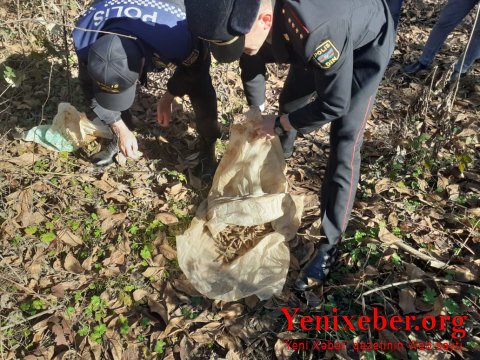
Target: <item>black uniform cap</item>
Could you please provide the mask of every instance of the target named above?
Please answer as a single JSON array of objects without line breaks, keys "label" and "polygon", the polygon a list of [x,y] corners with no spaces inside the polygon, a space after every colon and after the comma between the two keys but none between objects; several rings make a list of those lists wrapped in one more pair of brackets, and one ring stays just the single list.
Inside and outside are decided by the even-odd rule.
[{"label": "black uniform cap", "polygon": [[245,42],[245,36],[251,29],[258,15],[261,0],[185,0],[186,15],[189,28],[193,35],[209,42],[212,53],[219,62],[230,62],[238,59],[241,55],[243,51]]},{"label": "black uniform cap", "polygon": [[94,94],[95,98],[100,105],[108,110],[119,111],[123,111],[131,107],[135,98],[136,85],[140,76],[142,69],[142,64],[143,54],[133,39],[122,36],[109,34],[100,37],[89,49],[87,70],[94,83]]}]

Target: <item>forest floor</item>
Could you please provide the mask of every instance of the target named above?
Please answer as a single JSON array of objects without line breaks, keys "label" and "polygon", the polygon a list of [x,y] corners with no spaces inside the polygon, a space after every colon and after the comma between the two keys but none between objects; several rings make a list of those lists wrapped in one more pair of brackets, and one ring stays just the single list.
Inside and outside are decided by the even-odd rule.
[{"label": "forest floor", "polygon": [[[460,80],[455,98],[454,87],[447,84],[451,67],[463,50],[472,27],[471,17],[452,33],[430,69],[410,78],[400,72],[402,64],[416,60],[444,2],[406,2],[395,51],[382,83],[365,134],[361,180],[348,230],[341,244],[341,254],[327,283],[304,293],[295,292],[292,286],[300,268],[313,253],[319,208],[319,193],[328,153],[328,127],[298,139],[293,157],[287,160],[287,175],[291,192],[305,195],[305,210],[298,236],[289,243],[292,256],[287,280],[282,294],[264,302],[253,296],[230,304],[205,298],[192,287],[177,264],[175,236],[184,232],[208,191],[192,181],[190,170],[195,164],[196,133],[189,99],[179,100],[170,127],[162,130],[155,122],[156,97],[163,92],[169,73],[151,75],[149,87],[141,89],[133,110],[141,125],[135,130],[143,156],[139,161],[119,161],[106,168],[94,168],[87,158],[100,147],[97,143],[74,153],[56,153],[17,139],[17,134],[36,125],[51,122],[60,102],[69,102],[84,112],[84,103],[77,79],[76,59],[69,38],[57,24],[63,18],[74,19],[87,4],[74,0],[63,6],[38,1],[0,5],[0,85],[0,359],[10,359],[296,359],[339,358],[352,359],[478,359],[480,339],[480,148],[479,144],[480,68],[476,63],[469,74]],[[280,307],[299,308],[298,315],[332,315],[335,307],[339,315],[370,315],[374,306],[385,316],[414,314],[419,322],[431,316],[447,315],[463,323],[447,322],[444,329],[409,331],[364,331],[357,329],[322,331],[289,331]],[[227,145],[229,125],[246,107],[237,64],[213,65],[211,69],[218,95],[219,117],[224,137],[216,145],[219,160]],[[431,350],[411,349],[355,351],[354,343],[428,341],[443,348]],[[279,94],[286,74],[287,66],[269,66],[267,114],[277,112]],[[289,349],[284,340],[348,341],[346,350],[321,352]],[[457,340],[451,335],[460,335],[461,349],[445,348]]]}]

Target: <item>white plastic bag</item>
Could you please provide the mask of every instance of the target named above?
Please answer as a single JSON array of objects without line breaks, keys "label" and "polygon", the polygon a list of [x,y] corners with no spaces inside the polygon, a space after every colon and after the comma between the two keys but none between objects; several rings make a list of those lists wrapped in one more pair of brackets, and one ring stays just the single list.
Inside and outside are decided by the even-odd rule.
[{"label": "white plastic bag", "polygon": [[86,143],[93,140],[97,137],[112,138],[113,135],[109,127],[102,123],[89,121],[84,113],[80,113],[75,107],[68,103],[60,103],[58,106],[58,111],[53,120],[52,125],[42,125],[34,127],[23,134],[22,139],[26,141],[31,141],[42,145],[51,150],[58,151],[64,151],[71,152],[81,147]]}]

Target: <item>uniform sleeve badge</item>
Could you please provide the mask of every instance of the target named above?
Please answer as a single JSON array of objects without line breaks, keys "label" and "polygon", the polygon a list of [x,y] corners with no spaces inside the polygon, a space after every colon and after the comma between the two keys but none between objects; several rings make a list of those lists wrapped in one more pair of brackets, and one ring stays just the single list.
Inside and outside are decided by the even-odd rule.
[{"label": "uniform sleeve badge", "polygon": [[328,69],[338,61],[340,54],[336,47],[334,45],[331,40],[326,40],[317,47],[314,52],[312,58],[311,58],[314,64],[324,69]]}]

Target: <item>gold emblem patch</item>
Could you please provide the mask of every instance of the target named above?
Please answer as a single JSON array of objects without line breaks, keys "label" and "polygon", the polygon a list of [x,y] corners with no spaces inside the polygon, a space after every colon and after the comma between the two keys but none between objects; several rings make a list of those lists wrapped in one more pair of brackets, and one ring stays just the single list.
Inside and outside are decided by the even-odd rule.
[{"label": "gold emblem patch", "polygon": [[328,69],[334,64],[338,61],[340,54],[336,47],[334,45],[331,40],[327,40],[320,44],[316,49],[312,57],[312,60],[315,64],[324,69]]},{"label": "gold emblem patch", "polygon": [[96,81],[97,84],[100,89],[105,92],[114,93],[118,93],[119,91],[119,85],[117,84],[108,85],[99,81]]}]

